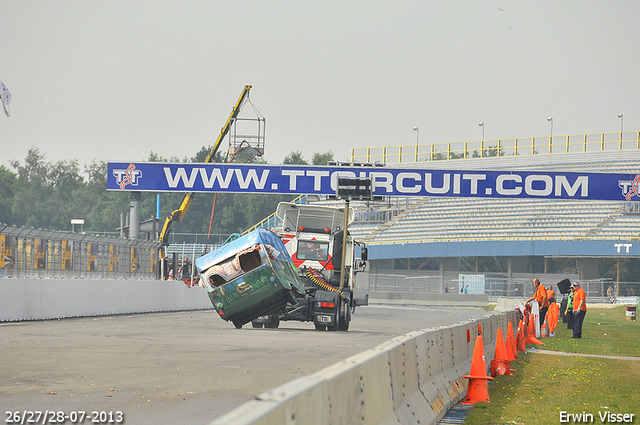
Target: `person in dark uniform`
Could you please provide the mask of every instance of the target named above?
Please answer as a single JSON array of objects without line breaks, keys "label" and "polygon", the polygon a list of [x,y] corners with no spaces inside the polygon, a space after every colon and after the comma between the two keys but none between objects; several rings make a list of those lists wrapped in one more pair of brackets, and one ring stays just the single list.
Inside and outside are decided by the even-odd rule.
[{"label": "person in dark uniform", "polygon": [[187,256],[183,265],[183,272],[182,277],[185,278],[190,278],[191,276],[191,266],[192,264],[188,257]]}]

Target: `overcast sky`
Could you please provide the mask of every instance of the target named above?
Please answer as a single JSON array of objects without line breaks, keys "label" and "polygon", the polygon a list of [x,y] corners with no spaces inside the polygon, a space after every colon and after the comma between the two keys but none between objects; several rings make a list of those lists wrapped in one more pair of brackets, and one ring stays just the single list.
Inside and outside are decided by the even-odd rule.
[{"label": "overcast sky", "polygon": [[553,116],[553,135],[620,131],[619,112],[624,114],[624,131],[640,130],[640,2],[634,1],[331,1],[129,1],[61,1],[0,0],[0,78],[12,93],[11,116],[0,115],[0,165],[24,159],[29,148],[38,147],[48,161],[78,159],[82,167],[94,159],[128,162],[146,160],[151,151],[165,157],[189,157],[215,140],[246,83],[252,85],[250,99],[266,119],[266,158],[270,163],[280,163],[289,152],[300,149],[307,160],[316,152],[333,151],[337,160],[348,160],[353,147],[416,144],[417,126],[421,143],[467,141],[481,139],[480,121],[485,122],[485,139],[545,136],[551,131],[547,117]]}]

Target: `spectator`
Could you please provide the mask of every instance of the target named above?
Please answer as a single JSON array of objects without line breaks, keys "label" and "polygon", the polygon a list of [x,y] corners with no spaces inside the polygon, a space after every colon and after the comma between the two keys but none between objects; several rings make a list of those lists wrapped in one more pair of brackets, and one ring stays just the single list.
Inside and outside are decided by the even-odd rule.
[{"label": "spectator", "polygon": [[445,293],[449,293],[449,286],[448,283],[445,287]]},{"label": "spectator", "polygon": [[553,303],[556,302],[555,295],[555,291],[553,290],[551,285],[549,285],[547,289],[547,295],[549,303]]},{"label": "spectator", "polygon": [[573,329],[573,322],[574,318],[573,311],[573,302],[575,291],[575,287],[571,284],[570,291],[570,292],[568,296],[567,306],[565,311],[565,315],[567,318],[567,329]]},{"label": "spectator", "polygon": [[575,288],[575,292],[573,300],[574,319],[573,328],[573,338],[581,338],[583,321],[586,314],[587,309],[586,302],[586,294],[584,290],[580,286],[579,282],[574,282],[571,286]]},{"label": "spectator", "polygon": [[539,310],[540,322],[541,326],[544,322],[545,317],[549,306],[549,302],[547,296],[547,292],[544,286],[540,284],[539,278],[534,278],[532,282],[536,291],[532,297],[525,302],[528,303],[534,301],[534,300],[538,302]]},{"label": "spectator", "polygon": [[464,293],[467,294],[468,294],[468,288],[469,290],[468,285],[466,285],[464,289]]},{"label": "spectator", "polygon": [[186,257],[183,267],[182,279],[191,277],[191,268],[192,264],[188,257]]},{"label": "spectator", "polygon": [[613,288],[614,287],[610,286],[609,287],[607,290],[607,295],[609,303],[613,304],[614,302],[613,292]]}]

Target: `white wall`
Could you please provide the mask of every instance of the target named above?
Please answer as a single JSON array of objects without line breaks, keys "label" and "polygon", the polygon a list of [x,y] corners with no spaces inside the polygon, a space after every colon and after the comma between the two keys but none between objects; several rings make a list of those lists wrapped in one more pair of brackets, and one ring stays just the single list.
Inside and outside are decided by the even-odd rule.
[{"label": "white wall", "polygon": [[0,283],[0,321],[36,320],[88,316],[166,311],[175,311],[213,308],[205,290],[200,287],[189,288],[182,281],[90,279],[42,279],[20,278],[1,278]]}]

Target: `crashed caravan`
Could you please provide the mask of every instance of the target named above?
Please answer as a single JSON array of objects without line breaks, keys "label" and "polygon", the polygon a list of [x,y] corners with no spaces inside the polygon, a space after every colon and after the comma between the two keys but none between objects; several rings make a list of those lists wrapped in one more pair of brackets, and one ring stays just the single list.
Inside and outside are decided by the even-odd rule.
[{"label": "crashed caravan", "polygon": [[271,231],[258,229],[227,243],[220,248],[196,260],[195,264],[200,274],[201,283],[206,289],[214,307],[222,319],[232,322],[236,328],[240,328],[245,324],[263,315],[276,314],[284,310],[287,302],[296,303],[295,291],[304,294],[304,288],[296,269],[281,240]]}]

